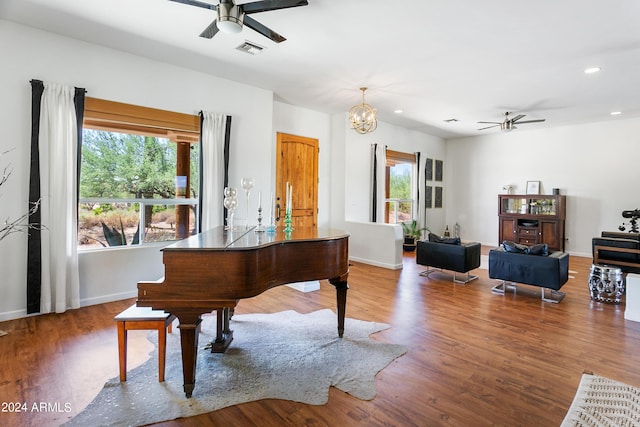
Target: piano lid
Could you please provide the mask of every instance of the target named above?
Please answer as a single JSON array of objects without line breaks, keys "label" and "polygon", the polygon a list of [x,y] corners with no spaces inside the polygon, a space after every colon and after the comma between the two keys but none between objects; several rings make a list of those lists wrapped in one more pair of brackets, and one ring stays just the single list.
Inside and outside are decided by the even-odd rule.
[{"label": "piano lid", "polygon": [[332,229],[320,229],[313,227],[297,227],[289,234],[285,234],[280,226],[275,233],[261,232],[256,232],[254,227],[244,228],[240,230],[225,230],[223,225],[214,228],[179,241],[162,249],[162,251],[207,250],[215,251],[234,250],[253,249],[264,246],[286,242],[303,241],[334,240],[348,237],[350,235],[342,230]]}]

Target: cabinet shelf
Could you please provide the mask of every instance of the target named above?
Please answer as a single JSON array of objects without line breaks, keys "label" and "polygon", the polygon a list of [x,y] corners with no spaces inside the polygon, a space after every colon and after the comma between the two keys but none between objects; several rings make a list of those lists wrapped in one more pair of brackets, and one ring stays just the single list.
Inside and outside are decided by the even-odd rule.
[{"label": "cabinet shelf", "polygon": [[566,209],[566,196],[554,195],[499,195],[499,207],[498,211],[499,221],[499,243],[506,240],[529,245],[541,243],[546,243],[550,250],[564,250],[564,233]]}]

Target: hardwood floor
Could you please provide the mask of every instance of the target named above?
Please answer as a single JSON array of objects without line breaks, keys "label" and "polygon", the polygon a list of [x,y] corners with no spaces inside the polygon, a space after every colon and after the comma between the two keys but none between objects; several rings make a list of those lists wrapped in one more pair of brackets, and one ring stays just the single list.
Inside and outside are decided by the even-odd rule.
[{"label": "hardwood floor", "polygon": [[[591,259],[575,257],[570,259],[571,278],[563,288],[567,295],[559,305],[541,302],[538,288],[519,285],[517,294],[495,295],[489,291],[497,282],[488,278],[486,270],[477,269],[478,279],[466,285],[454,285],[448,272],[434,273],[428,278],[417,275],[424,268],[416,265],[414,255],[405,255],[403,270],[393,271],[353,262],[350,273],[347,317],[389,323],[391,328],[372,336],[377,340],[409,346],[409,352],[393,362],[376,376],[377,396],[371,401],[362,401],[335,389],[330,389],[328,405],[316,406],[277,400],[266,400],[239,405],[196,417],[157,424],[163,426],[201,425],[320,426],[488,426],[556,426],[560,424],[573,398],[583,371],[588,371],[640,387],[640,323],[624,320],[624,304],[618,306],[592,302],[586,285]],[[9,402],[27,402],[27,413],[0,412],[0,425],[35,426],[58,425],[79,412],[97,393],[107,379],[118,375],[116,329],[113,316],[131,304],[133,299],[83,308],[58,315],[46,315],[0,323],[0,329],[10,333],[0,339],[0,396],[6,411]],[[322,282],[320,291],[301,293],[288,287],[279,287],[252,299],[240,301],[236,313],[275,312],[290,309],[306,312],[329,307],[335,310],[335,292],[329,283]],[[151,347],[145,339],[146,331],[130,334],[130,355],[141,364]],[[49,412],[32,411],[32,404],[41,402],[49,405]]]}]

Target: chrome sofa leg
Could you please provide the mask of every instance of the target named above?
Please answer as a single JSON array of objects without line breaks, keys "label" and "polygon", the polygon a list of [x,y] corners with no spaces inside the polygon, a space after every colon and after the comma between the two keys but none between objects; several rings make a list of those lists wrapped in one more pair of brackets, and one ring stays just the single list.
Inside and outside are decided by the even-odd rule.
[{"label": "chrome sofa leg", "polygon": [[562,301],[566,294],[563,292],[550,289],[551,293],[551,297],[546,297],[545,294],[545,289],[547,288],[541,287],[541,300],[547,302],[554,303],[558,304],[561,300]]},{"label": "chrome sofa leg", "polygon": [[516,285],[517,284],[513,283],[510,285],[504,280],[502,280],[502,282],[492,288],[491,291],[492,293],[504,295],[509,289],[510,288],[512,288],[515,295],[516,291]]},{"label": "chrome sofa leg", "polygon": [[478,278],[479,277],[475,275],[471,275],[468,271],[466,274],[466,280],[464,279],[458,279],[457,276],[456,272],[454,270],[453,281],[454,283],[463,284],[465,284],[469,282]]},{"label": "chrome sofa leg", "polygon": [[441,271],[441,269],[437,269],[427,266],[427,269],[419,273],[420,276],[428,277],[432,272],[437,271]]},{"label": "chrome sofa leg", "polygon": [[[472,275],[468,272],[466,273],[467,275],[466,280],[464,279],[458,279],[455,270],[453,273],[453,282],[456,283],[461,284],[465,284],[469,282],[478,278],[478,276]],[[437,271],[442,273],[443,269],[437,268],[427,267],[427,269],[419,273],[420,276],[427,277],[432,273]]]}]

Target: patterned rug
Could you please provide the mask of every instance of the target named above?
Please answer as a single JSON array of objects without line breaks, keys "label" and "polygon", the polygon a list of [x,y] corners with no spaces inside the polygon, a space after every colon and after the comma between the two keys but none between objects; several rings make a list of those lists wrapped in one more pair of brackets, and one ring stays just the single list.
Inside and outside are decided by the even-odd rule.
[{"label": "patterned rug", "polygon": [[640,425],[640,389],[617,381],[590,374],[584,374],[571,406],[563,422],[562,427],[576,426],[585,427],[631,427]]},{"label": "patterned rug", "polygon": [[[337,318],[333,311],[326,309],[307,314],[288,311],[272,314],[235,315],[230,322],[235,338],[224,354],[212,353],[201,348],[214,339],[216,316],[204,316],[197,360],[196,383],[192,398],[186,398],[183,389],[182,367],[179,333],[167,334],[167,356],[165,383],[158,382],[157,350],[153,352],[149,361],[127,373],[127,381],[122,384],[117,376],[108,381],[100,393],[84,410],[65,425],[76,426],[142,425],[196,415],[250,401],[271,398],[321,405],[327,402],[329,387],[333,386],[359,399],[370,400],[375,396],[375,375],[395,359],[407,351],[407,347],[373,341],[368,337],[373,333],[389,328],[389,325],[346,318],[344,338],[337,338]],[[151,332],[147,337],[157,344],[157,332]]]}]

